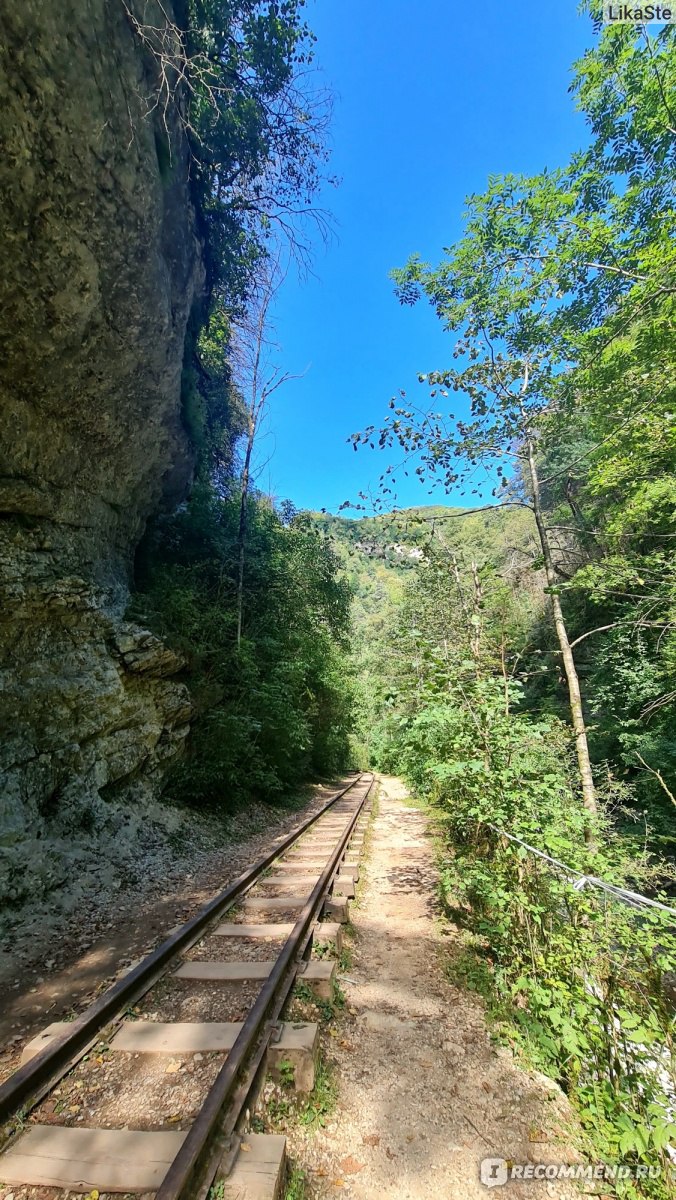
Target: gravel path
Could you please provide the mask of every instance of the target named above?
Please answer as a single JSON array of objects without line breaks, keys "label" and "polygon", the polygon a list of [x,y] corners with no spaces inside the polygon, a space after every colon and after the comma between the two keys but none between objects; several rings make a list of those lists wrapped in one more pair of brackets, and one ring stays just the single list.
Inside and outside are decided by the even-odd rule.
[{"label": "gravel path", "polygon": [[[468,1200],[488,1195],[479,1177],[481,1159],[503,1156],[518,1163],[571,1161],[574,1157],[562,1142],[570,1115],[564,1097],[553,1082],[518,1068],[508,1051],[491,1046],[484,1013],[475,998],[449,984],[442,963],[458,933],[444,926],[436,910],[436,873],[433,848],[424,814],[404,804],[405,792],[399,781],[383,778],[362,899],[352,914],[356,933],[353,965],[341,979],[347,998],[347,1012],[331,1048],[339,1089],[338,1111],[325,1129],[314,1135],[292,1135],[291,1155],[308,1170],[314,1197],[348,1195],[356,1200]],[[510,1183],[510,1197],[570,1196],[561,1182]]]}]

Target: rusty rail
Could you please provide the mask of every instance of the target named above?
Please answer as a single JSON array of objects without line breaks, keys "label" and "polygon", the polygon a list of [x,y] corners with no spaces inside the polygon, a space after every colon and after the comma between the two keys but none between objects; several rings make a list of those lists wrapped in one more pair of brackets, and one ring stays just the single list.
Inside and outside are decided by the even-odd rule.
[{"label": "rusty rail", "polygon": [[[155,1200],[190,1200],[206,1194],[217,1172],[221,1155],[228,1150],[230,1141],[264,1056],[278,1018],[294,983],[300,961],[311,946],[313,925],[353,831],[374,784],[373,776],[363,797],[313,889],[280,953],[270,974],[249,1013],[240,1032],[180,1149],[155,1195]],[[216,1154],[210,1152],[215,1141],[217,1146]]]},{"label": "rusty rail", "polygon": [[55,1038],[29,1062],[12,1074],[0,1087],[0,1122],[5,1122],[18,1112],[34,1103],[69,1070],[102,1029],[131,1004],[136,1002],[165,971],[176,955],[194,942],[211,920],[223,913],[247,892],[274,861],[283,854],[319,819],[339,800],[363,780],[361,775],[336,792],[318,812],[304,821],[270,852],[255,863],[131,970],[109,988],[74,1021],[67,1031]]}]

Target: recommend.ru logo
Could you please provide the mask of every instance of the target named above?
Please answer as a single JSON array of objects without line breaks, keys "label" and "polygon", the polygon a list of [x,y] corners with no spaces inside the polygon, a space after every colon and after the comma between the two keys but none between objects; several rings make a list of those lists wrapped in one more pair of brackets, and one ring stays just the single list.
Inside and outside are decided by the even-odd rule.
[{"label": "recommend.ru logo", "polygon": [[[503,1185],[511,1181],[550,1181],[563,1179],[587,1182],[615,1182],[619,1180],[657,1180],[665,1173],[659,1165],[629,1165],[622,1163],[599,1163],[595,1164],[573,1163],[533,1163],[521,1164],[512,1162],[500,1157],[482,1159],[480,1166],[480,1181],[488,1188]],[[670,1170],[672,1175],[676,1180],[676,1166]]]}]

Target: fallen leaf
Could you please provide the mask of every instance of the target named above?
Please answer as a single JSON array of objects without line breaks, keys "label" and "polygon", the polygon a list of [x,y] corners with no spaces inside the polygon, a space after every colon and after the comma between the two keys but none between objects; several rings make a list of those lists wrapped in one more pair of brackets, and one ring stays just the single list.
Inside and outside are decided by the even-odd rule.
[{"label": "fallen leaf", "polygon": [[72,1105],[68,1107],[68,1111],[71,1113],[78,1113],[80,1110],[80,1105]]},{"label": "fallen leaf", "polygon": [[483,1081],[481,1085],[483,1090],[488,1094],[491,1094],[491,1088],[489,1084],[485,1081]]},{"label": "fallen leaf", "polygon": [[243,1142],[240,1145],[240,1150],[244,1152],[251,1152],[251,1145],[247,1143]]},{"label": "fallen leaf", "polygon": [[355,1174],[362,1170],[365,1164],[359,1162],[351,1155],[343,1159],[340,1163],[341,1170],[346,1174]]},{"label": "fallen leaf", "polygon": [[374,1147],[378,1146],[380,1143],[380,1135],[376,1134],[368,1134],[362,1136],[362,1142],[367,1145]]},{"label": "fallen leaf", "polygon": [[341,1179],[334,1179],[331,1185],[337,1188],[341,1188],[345,1186],[345,1181]]},{"label": "fallen leaf", "polygon": [[177,1062],[171,1062],[166,1065],[165,1069],[165,1073],[174,1073],[179,1072],[180,1066]]}]

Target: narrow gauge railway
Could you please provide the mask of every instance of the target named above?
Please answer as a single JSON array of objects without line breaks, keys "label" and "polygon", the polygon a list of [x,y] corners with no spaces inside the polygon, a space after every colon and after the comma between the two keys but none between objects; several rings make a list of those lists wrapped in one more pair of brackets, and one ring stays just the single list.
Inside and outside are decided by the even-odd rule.
[{"label": "narrow gauge railway", "polygon": [[[25,1046],[20,1067],[0,1088],[0,1120],[5,1126],[5,1141],[0,1158],[0,1181],[14,1190],[39,1188],[45,1196],[58,1197],[59,1192],[153,1193],[158,1200],[205,1199],[214,1181],[223,1181],[222,1196],[257,1197],[273,1194],[281,1139],[248,1133],[250,1116],[267,1071],[282,1068],[304,1092],[312,1088],[318,1030],[313,1023],[290,1024],[282,1019],[285,1004],[298,978],[320,997],[331,997],[341,940],[341,924],[347,920],[355,886],[374,780],[372,775],[359,775],[333,794],[321,810],[275,844],[271,850],[104,993],[73,1022],[52,1024]],[[168,1073],[171,1077],[172,1112],[166,1113]]]}]

